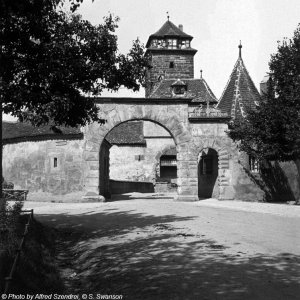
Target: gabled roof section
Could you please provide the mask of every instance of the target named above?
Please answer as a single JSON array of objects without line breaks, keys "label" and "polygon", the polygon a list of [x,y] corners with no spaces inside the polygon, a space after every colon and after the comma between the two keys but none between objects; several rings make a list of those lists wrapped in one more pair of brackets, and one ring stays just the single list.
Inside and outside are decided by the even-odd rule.
[{"label": "gabled roof section", "polygon": [[36,127],[32,126],[30,123],[24,122],[23,123],[17,122],[12,122],[2,121],[2,132],[3,144],[8,144],[33,141],[58,140],[78,140],[83,139],[83,135],[79,128],[75,128],[59,126],[55,126],[56,132],[51,129],[51,125],[48,125]]},{"label": "gabled roof section", "polygon": [[158,31],[153,34],[150,35],[148,41],[146,45],[146,47],[149,47],[150,41],[151,40],[155,38],[165,38],[169,37],[186,39],[188,40],[192,40],[193,38],[192,36],[187,34],[181,30],[174,24],[170,21],[168,19]]},{"label": "gabled roof section", "polygon": [[170,85],[173,87],[174,86],[186,86],[186,85],[182,80],[178,79]]},{"label": "gabled roof section", "polygon": [[[183,79],[179,80],[186,85],[187,89],[186,93],[179,98],[193,98],[192,102],[206,103],[208,102],[212,104],[216,104],[218,103],[217,99],[213,93],[204,79],[200,78],[201,79]],[[178,99],[178,94],[175,98],[172,92],[172,86],[177,79],[164,79],[157,83],[156,87],[154,87],[153,91],[149,97],[150,98],[174,98],[175,101],[177,97]]]},{"label": "gabled roof section", "polygon": [[136,145],[145,146],[146,142],[144,138],[143,129],[143,121],[133,121],[129,122],[126,122],[121,124],[116,127],[111,131],[110,131],[106,137],[106,139],[110,144],[115,145]]},{"label": "gabled roof section", "polygon": [[223,112],[226,112],[232,118],[244,118],[246,114],[247,109],[253,109],[258,104],[260,100],[260,96],[258,91],[253,82],[245,66],[241,56],[241,44],[240,47],[240,54],[238,59],[234,67],[226,87],[221,97],[217,107],[219,109]]}]

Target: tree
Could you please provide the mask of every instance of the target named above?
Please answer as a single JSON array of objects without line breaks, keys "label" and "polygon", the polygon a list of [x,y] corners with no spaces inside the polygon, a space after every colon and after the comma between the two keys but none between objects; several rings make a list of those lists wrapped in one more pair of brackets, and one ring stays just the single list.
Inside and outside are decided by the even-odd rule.
[{"label": "tree", "polygon": [[298,171],[298,178],[300,178],[300,23],[291,40],[286,39],[278,43],[277,53],[273,54],[269,63],[270,75],[267,92],[262,95],[261,103],[253,110],[247,111],[247,117],[243,120],[234,120],[230,126],[229,135],[232,139],[239,142],[240,150],[244,151],[260,161],[264,160],[295,161]]},{"label": "tree", "polygon": [[[98,109],[91,97],[85,97],[84,94],[99,95],[103,89],[117,90],[121,85],[136,91],[143,82],[144,69],[148,64],[144,54],[144,49],[138,40],[134,41],[132,48],[127,55],[119,54],[117,46],[117,37],[114,32],[118,26],[118,19],[111,16],[106,17],[103,24],[94,26],[86,20],[82,19],[80,15],[62,10],[63,0],[0,0],[0,85],[1,109],[5,113],[9,113],[19,118],[20,121],[27,121],[37,126],[50,123],[54,125],[77,126],[92,122],[105,122],[98,117]],[[71,0],[71,11],[76,10],[81,0]]]}]

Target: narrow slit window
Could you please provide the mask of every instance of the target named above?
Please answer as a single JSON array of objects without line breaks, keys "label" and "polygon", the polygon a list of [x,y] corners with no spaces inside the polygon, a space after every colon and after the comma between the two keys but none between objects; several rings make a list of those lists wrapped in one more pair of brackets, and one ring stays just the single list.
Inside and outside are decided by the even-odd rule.
[{"label": "narrow slit window", "polygon": [[174,68],[174,62],[170,62],[169,64],[169,68]]},{"label": "narrow slit window", "polygon": [[53,164],[54,168],[57,168],[58,162],[57,158],[55,157],[54,156]]}]

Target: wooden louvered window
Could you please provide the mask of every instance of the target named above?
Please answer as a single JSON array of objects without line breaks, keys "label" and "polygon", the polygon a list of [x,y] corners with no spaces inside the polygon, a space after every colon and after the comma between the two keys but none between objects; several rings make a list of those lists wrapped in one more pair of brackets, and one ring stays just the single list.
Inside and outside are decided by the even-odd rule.
[{"label": "wooden louvered window", "polygon": [[255,173],[259,173],[260,169],[260,166],[258,160],[251,156],[249,156],[249,168],[251,172]]}]

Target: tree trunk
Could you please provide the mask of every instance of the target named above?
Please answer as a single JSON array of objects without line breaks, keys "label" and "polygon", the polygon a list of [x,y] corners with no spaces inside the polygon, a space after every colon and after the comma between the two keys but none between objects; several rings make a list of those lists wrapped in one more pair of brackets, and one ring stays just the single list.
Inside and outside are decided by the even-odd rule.
[{"label": "tree trunk", "polygon": [[[298,174],[298,185],[300,190],[300,159],[297,159],[293,162],[295,162],[297,168]],[[300,205],[300,196],[299,194],[298,199],[296,199],[296,204],[299,205]]]},{"label": "tree trunk", "polygon": [[0,210],[6,209],[5,208],[5,203],[3,197],[3,178],[2,161],[3,151],[2,134],[2,121],[3,117],[2,115],[3,111],[2,106],[2,96],[1,89],[2,83],[2,79],[0,76],[0,181],[1,179],[0,188]]}]

